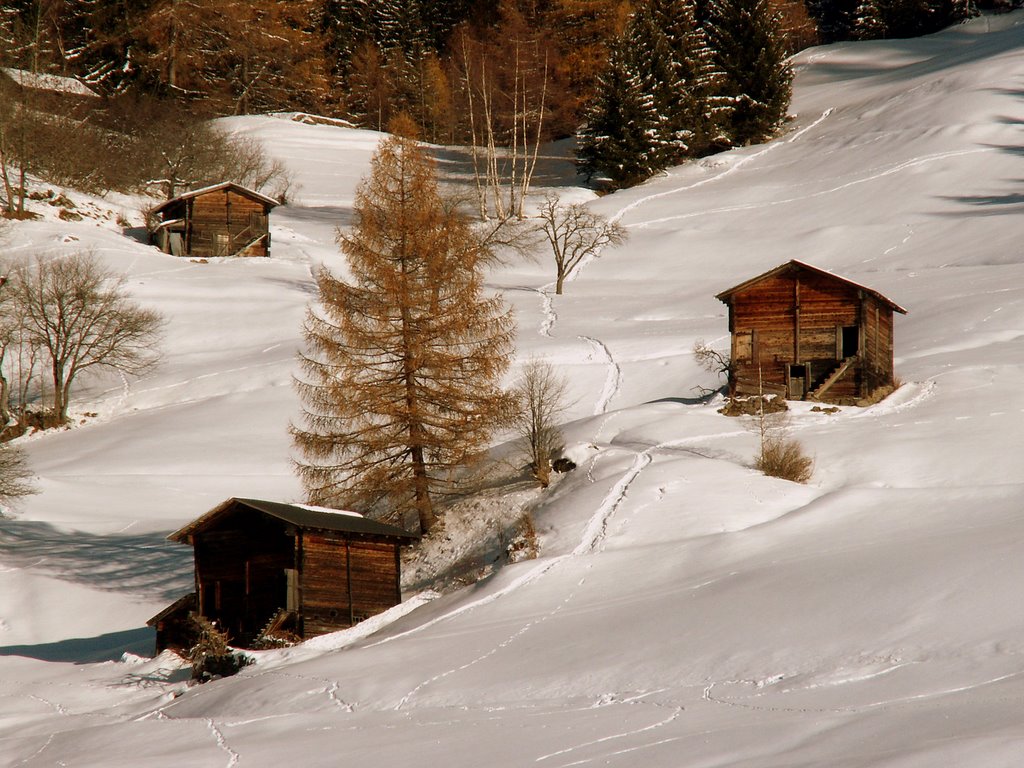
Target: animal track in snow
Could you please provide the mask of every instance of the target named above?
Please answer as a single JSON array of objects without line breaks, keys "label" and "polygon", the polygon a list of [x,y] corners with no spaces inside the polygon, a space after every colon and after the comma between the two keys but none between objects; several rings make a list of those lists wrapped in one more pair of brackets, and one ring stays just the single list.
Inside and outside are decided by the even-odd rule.
[{"label": "animal track in snow", "polygon": [[218,747],[228,754],[229,758],[227,764],[227,768],[232,768],[237,765],[240,759],[239,754],[232,749],[227,743],[222,733],[211,717],[205,720],[207,726],[214,736]]}]

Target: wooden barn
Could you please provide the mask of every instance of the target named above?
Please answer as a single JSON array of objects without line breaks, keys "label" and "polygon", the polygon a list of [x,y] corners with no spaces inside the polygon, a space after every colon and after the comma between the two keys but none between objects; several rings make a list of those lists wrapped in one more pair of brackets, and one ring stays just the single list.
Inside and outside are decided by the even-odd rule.
[{"label": "wooden barn", "polygon": [[24,101],[33,110],[66,116],[79,111],[81,107],[95,107],[100,100],[100,96],[80,81],[73,78],[49,74],[35,73],[20,69],[0,66],[0,100]]},{"label": "wooden barn", "polygon": [[184,193],[151,209],[149,226],[151,242],[167,253],[178,256],[211,257],[244,256],[270,256],[269,212],[280,203],[276,200],[232,182],[225,182]]},{"label": "wooden barn", "polygon": [[180,599],[149,621],[157,630],[157,649],[188,647],[185,629],[189,612],[195,611],[226,631],[234,645],[248,647],[268,629],[283,629],[304,639],[345,628],[400,603],[400,548],[418,537],[403,530],[373,521],[358,514],[311,506],[250,499],[231,498],[169,536],[169,540],[194,546],[195,593]]},{"label": "wooden barn", "polygon": [[846,404],[862,403],[883,397],[894,387],[893,342],[894,313],[906,314],[906,310],[874,290],[809,265],[793,260],[716,295],[728,306],[731,347],[730,393],[735,396],[775,394],[791,399]]}]

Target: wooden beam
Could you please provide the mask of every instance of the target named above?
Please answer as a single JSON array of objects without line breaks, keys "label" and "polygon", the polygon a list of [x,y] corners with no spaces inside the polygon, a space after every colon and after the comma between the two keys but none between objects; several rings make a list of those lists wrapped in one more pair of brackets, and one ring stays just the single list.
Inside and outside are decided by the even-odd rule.
[{"label": "wooden beam", "polygon": [[348,539],[345,539],[346,575],[349,612],[349,621],[350,625],[354,625],[355,621],[354,616],[354,610],[352,588],[352,581],[351,558],[350,547]]},{"label": "wooden beam", "polygon": [[800,338],[801,333],[800,316],[800,283],[799,272],[794,278],[794,352],[793,363],[798,365],[801,359]]}]

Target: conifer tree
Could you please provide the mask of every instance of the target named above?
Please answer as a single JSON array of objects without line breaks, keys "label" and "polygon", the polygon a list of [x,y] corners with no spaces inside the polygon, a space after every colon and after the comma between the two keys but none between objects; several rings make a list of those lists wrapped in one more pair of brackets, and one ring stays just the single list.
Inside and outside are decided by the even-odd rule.
[{"label": "conifer tree", "polygon": [[822,42],[829,43],[848,39],[854,20],[854,12],[859,4],[859,0],[805,0],[809,15],[814,19]]},{"label": "conifer tree", "polygon": [[652,94],[645,92],[642,82],[633,66],[625,44],[621,43],[612,49],[605,69],[598,79],[597,89],[593,103],[585,115],[585,122],[577,137],[577,167],[589,180],[596,174],[605,174],[616,186],[627,186],[638,183],[653,174],[658,168],[656,163],[658,118]]},{"label": "conifer tree", "polygon": [[853,39],[860,40],[869,40],[886,38],[886,25],[879,7],[877,0],[862,0],[854,12],[854,20],[850,34]]},{"label": "conifer tree", "polygon": [[486,245],[475,235],[466,218],[440,197],[432,161],[414,140],[395,135],[382,142],[372,162],[372,171],[356,193],[354,230],[339,237],[352,277],[346,282],[323,267],[318,274],[319,306],[309,311],[304,331],[308,351],[301,361],[302,377],[297,386],[303,406],[303,426],[291,428],[302,459],[296,466],[311,503],[348,507],[404,521],[406,514],[416,513],[422,533],[434,524],[434,496],[450,487],[451,475],[482,450],[495,429],[510,422],[515,400],[498,386],[512,353],[513,321],[500,300],[483,294],[483,269],[491,255]]},{"label": "conifer tree", "polygon": [[724,74],[724,94],[732,98],[734,107],[729,123],[729,137],[735,146],[762,141],[772,136],[780,127],[786,115],[791,95],[792,70],[789,66],[779,18],[768,0],[711,0],[708,7],[707,34],[717,62]]},{"label": "conifer tree", "polygon": [[651,23],[644,26],[649,30],[646,36],[655,38],[649,53],[639,44],[632,49],[644,57],[637,60],[640,67],[646,58],[663,60],[664,75],[655,80],[651,85],[655,106],[663,123],[663,143],[672,149],[667,154],[665,165],[675,164],[684,158],[703,155],[716,140],[720,126],[727,117],[730,110],[719,95],[723,86],[723,74],[716,64],[704,30],[697,22],[694,0],[649,0],[637,13],[637,20],[647,16]]}]

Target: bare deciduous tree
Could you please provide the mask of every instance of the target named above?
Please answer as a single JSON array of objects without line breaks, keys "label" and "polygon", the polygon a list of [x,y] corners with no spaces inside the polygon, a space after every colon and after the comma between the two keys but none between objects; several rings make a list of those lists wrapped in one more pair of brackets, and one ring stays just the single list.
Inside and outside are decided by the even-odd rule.
[{"label": "bare deciduous tree", "polygon": [[539,228],[551,248],[556,268],[556,294],[562,294],[564,281],[585,258],[596,256],[608,245],[618,245],[626,241],[627,231],[616,221],[612,221],[592,212],[580,203],[562,204],[557,194],[547,194],[538,211]]},{"label": "bare deciduous tree", "polygon": [[[709,345],[702,339],[696,339],[693,346],[693,352],[695,360],[704,370],[724,378],[728,382],[732,369],[732,363],[728,354],[718,351]],[[695,389],[699,390],[702,397],[708,397],[715,393],[718,389],[709,388],[698,385]]]},{"label": "bare deciduous tree", "polygon": [[537,39],[525,40],[515,37],[489,47],[471,39],[464,28],[459,34],[459,65],[461,69],[461,84],[465,93],[473,170],[481,219],[493,215],[499,218],[523,217],[523,206],[534,175],[544,134],[544,119],[547,108],[549,75],[547,52]]},{"label": "bare deciduous tree", "polygon": [[542,487],[547,487],[550,481],[551,456],[563,448],[563,439],[557,421],[567,408],[568,381],[556,372],[549,363],[539,360],[530,360],[524,365],[521,379],[515,390],[519,403],[519,409],[513,424],[527,452],[533,476]]},{"label": "bare deciduous tree", "polygon": [[258,141],[230,136],[210,122],[176,114],[150,116],[150,121],[141,123],[131,141],[133,166],[138,177],[135,186],[159,188],[168,200],[185,190],[223,181],[232,181],[259,191],[267,188],[273,194],[281,195],[290,183],[283,163],[269,158]]},{"label": "bare deciduous tree", "polygon": [[7,506],[20,498],[36,493],[37,489],[32,482],[33,474],[27,464],[24,452],[19,448],[9,444],[0,444],[0,505]]},{"label": "bare deciduous tree", "polygon": [[81,374],[94,369],[109,369],[128,375],[140,375],[151,368],[157,360],[156,344],[163,321],[156,312],[140,308],[125,291],[126,278],[107,269],[90,253],[76,253],[69,256],[46,259],[39,258],[16,265],[9,273],[9,283],[3,288],[10,291],[27,343],[44,351],[48,360],[53,390],[53,418],[58,423],[65,423],[72,385]]}]

